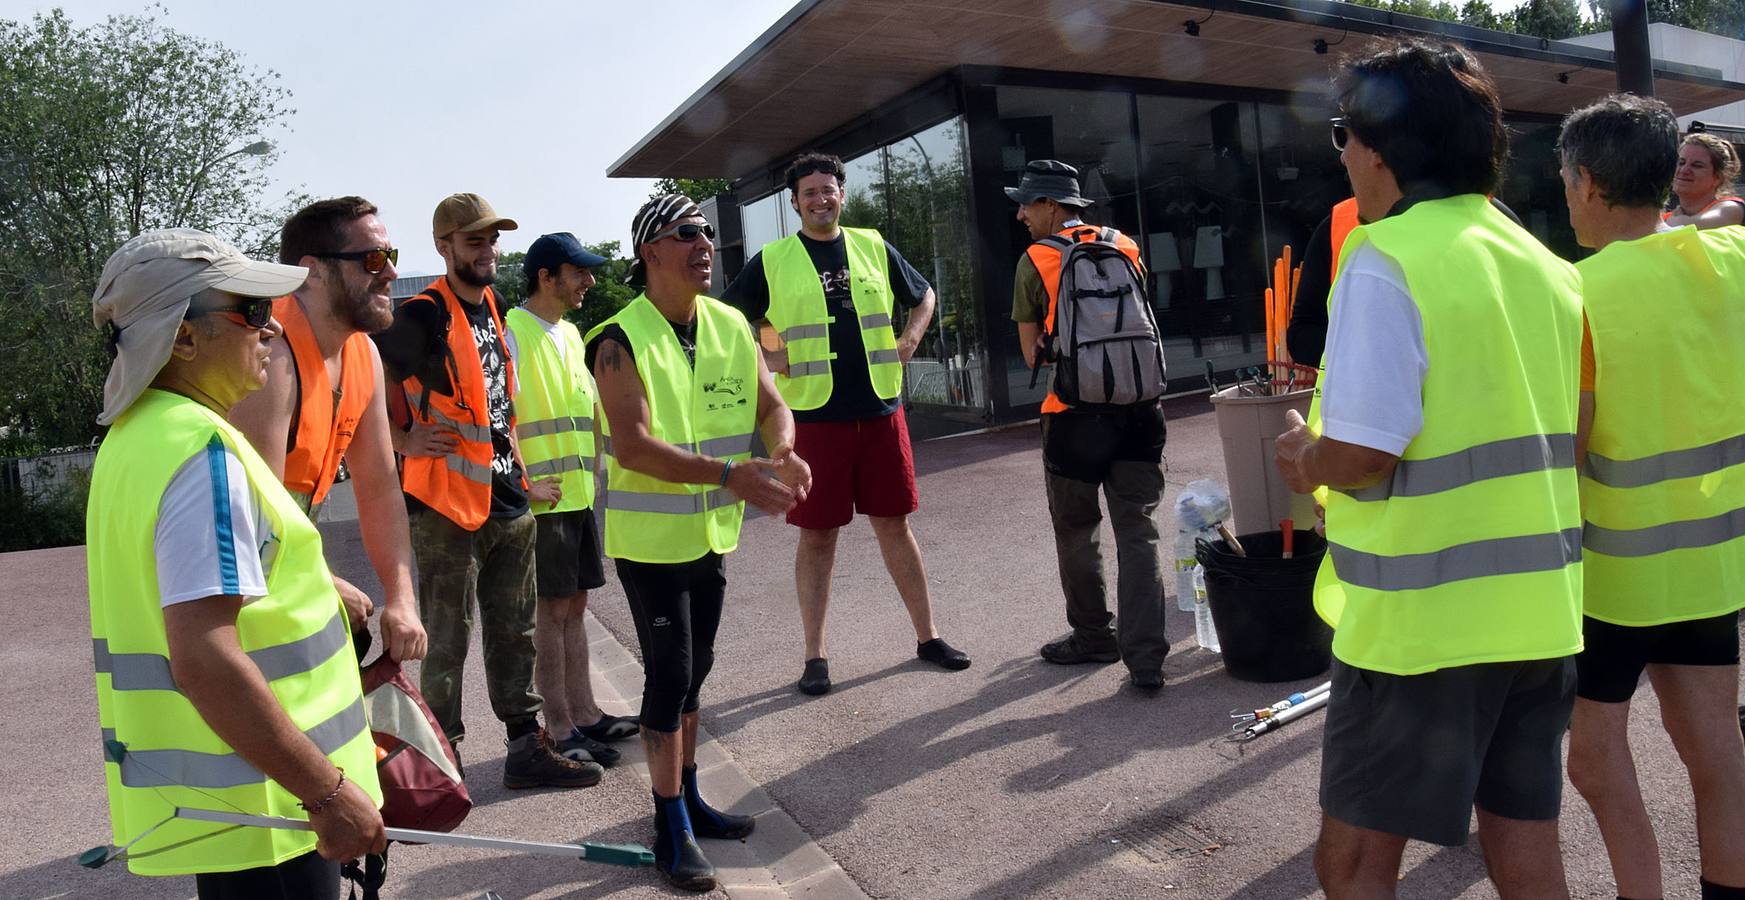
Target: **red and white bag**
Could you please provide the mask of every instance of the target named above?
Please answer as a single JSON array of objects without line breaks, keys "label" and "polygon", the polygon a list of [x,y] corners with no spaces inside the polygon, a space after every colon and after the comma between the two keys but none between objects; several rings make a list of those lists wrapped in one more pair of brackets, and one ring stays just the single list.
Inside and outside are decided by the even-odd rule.
[{"label": "red and white bag", "polygon": [[453,751],[418,690],[396,662],[384,654],[361,670],[366,709],[372,735],[377,747],[377,766],[384,799],[382,814],[385,826],[447,832],[459,826],[473,807]]}]

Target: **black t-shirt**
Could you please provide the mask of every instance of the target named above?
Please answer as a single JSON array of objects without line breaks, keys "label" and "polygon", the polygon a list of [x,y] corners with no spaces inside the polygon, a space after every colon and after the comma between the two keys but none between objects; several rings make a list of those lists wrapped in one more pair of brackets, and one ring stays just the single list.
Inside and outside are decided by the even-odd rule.
[{"label": "black t-shirt", "polygon": [[[585,364],[590,371],[594,370],[599,345],[603,340],[610,339],[621,345],[625,354],[635,361],[634,352],[630,341],[620,325],[610,323],[605,325],[593,339],[587,342],[585,350]],[[696,318],[681,324],[667,320],[693,368],[695,364],[696,348]]]},{"label": "black t-shirt", "polygon": [[[802,234],[798,235],[820,277],[827,307],[835,320],[828,325],[830,346],[836,357],[832,362],[832,394],[821,407],[811,410],[794,410],[793,415],[798,422],[841,421],[894,414],[901,399],[883,400],[873,390],[857,313],[854,309],[845,238],[840,232],[833,241],[819,241]],[[751,323],[765,320],[771,300],[760,253],[752,258],[725,292],[721,300],[738,308]],[[931,286],[887,240],[885,244],[892,293],[896,309],[907,310],[917,307]]]},{"label": "black t-shirt", "polygon": [[[509,428],[513,410],[505,362],[508,357],[503,339],[486,304],[462,302],[475,343],[484,376],[493,448],[491,518],[515,518],[529,511],[528,497],[522,487],[523,472],[514,457]],[[390,377],[400,380],[416,376],[434,392],[449,394],[453,392],[442,351],[442,308],[433,302],[403,302],[396,310],[391,327],[374,336]],[[420,509],[425,505],[408,494],[408,509]],[[417,405],[419,397],[408,397],[410,403]]]}]

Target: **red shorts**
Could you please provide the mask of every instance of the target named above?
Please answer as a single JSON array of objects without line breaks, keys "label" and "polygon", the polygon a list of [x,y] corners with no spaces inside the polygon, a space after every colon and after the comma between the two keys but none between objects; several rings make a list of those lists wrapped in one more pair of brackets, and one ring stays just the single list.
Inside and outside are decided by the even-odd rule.
[{"label": "red shorts", "polygon": [[796,423],[795,452],[810,466],[813,482],[808,497],[787,513],[787,523],[803,528],[827,530],[850,524],[855,512],[874,517],[896,517],[908,515],[919,507],[911,448],[903,411],[900,407],[893,415],[837,422]]}]

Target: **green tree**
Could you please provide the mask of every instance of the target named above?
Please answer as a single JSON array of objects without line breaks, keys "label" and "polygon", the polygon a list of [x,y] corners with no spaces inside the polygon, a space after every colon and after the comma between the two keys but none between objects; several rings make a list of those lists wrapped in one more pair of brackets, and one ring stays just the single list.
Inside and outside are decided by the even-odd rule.
[{"label": "green tree", "polygon": [[492,288],[500,303],[502,312],[524,304],[528,298],[529,290],[524,270],[525,253],[521,251],[508,251],[500,254],[497,270],[497,279]]},{"label": "green tree", "polygon": [[0,19],[0,103],[0,314],[0,453],[86,443],[100,431],[95,423],[109,361],[103,336],[91,326],[89,300],[104,262],[117,245],[143,230],[184,225],[214,231],[257,257],[276,253],[276,228],[294,197],[268,201],[266,171],[278,154],[263,138],[282,127],[294,112],[276,74],[249,66],[231,49],[162,26],[163,8],[150,6],[143,15],[117,15],[91,27],[77,27],[59,9],[22,21]]},{"label": "green tree", "polygon": [[1461,24],[1493,30],[1507,30],[1507,17],[1499,14],[1484,0],[1467,0],[1461,8],[1458,20]]},{"label": "green tree", "polygon": [[732,184],[731,179],[717,178],[692,179],[688,178],[660,178],[656,183],[650,195],[650,200],[671,193],[683,194],[700,203],[716,195],[730,192]]},{"label": "green tree", "polygon": [[1580,7],[1576,0],[1528,0],[1512,12],[1513,25],[1512,30],[1518,33],[1554,40],[1559,40],[1583,33],[1584,25]]}]

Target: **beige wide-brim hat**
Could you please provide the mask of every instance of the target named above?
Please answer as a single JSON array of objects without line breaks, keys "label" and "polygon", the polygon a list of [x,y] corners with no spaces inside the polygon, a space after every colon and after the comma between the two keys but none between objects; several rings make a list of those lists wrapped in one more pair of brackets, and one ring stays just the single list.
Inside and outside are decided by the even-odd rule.
[{"label": "beige wide-brim hat", "polygon": [[305,281],[307,268],[251,260],[220,238],[192,229],[168,229],[141,233],[118,248],[105,265],[92,299],[94,324],[100,328],[111,325],[118,329],[116,354],[105,383],[103,408],[98,424],[110,425],[144,392],[170,358],[177,331],[194,295],[210,288],[251,298],[274,298],[291,293]]}]

